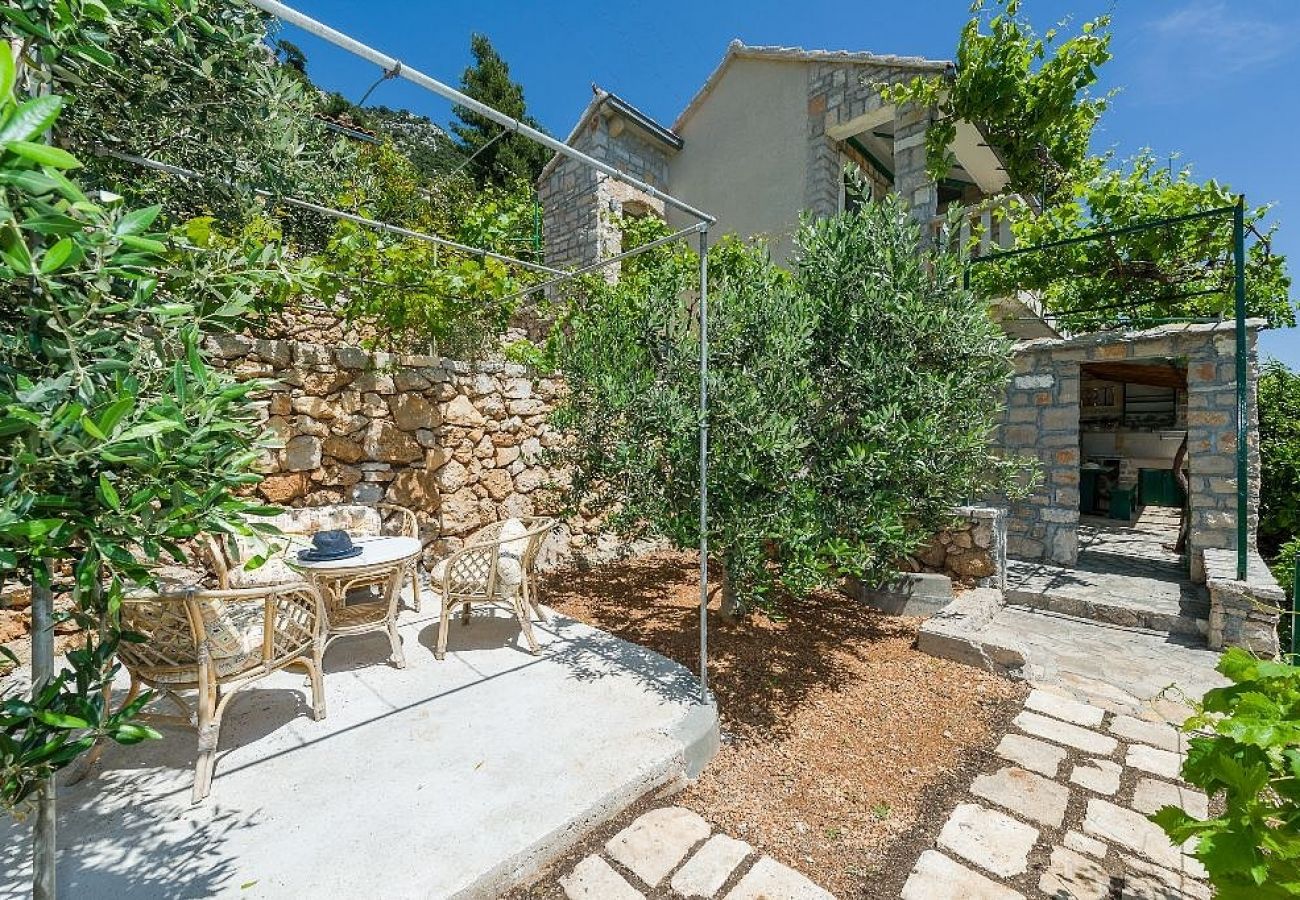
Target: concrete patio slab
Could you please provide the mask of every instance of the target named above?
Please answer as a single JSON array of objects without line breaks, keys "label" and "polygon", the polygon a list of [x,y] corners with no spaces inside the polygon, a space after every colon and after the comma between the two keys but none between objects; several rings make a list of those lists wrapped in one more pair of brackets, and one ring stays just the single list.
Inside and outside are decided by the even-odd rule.
[{"label": "concrete patio slab", "polygon": [[[717,749],[717,710],[698,701],[698,684],[690,672],[666,658],[566,618],[535,628],[543,650],[538,658],[526,653],[513,615],[484,607],[466,628],[454,622],[447,661],[434,660],[437,615],[403,613],[401,628],[409,667],[401,671],[387,664],[388,640],[379,633],[339,641],[326,656],[327,719],[311,721],[303,677],[281,672],[233,700],[223,730],[212,795],[203,806],[188,803],[196,742],[192,732],[168,729],[162,741],[108,749],[92,778],[59,788],[59,892],[81,898],[369,896],[391,898],[489,897],[538,870],[593,828],[657,785],[697,772]],[[30,887],[29,828],[0,822],[6,864],[0,867],[0,898],[27,897]]]}]

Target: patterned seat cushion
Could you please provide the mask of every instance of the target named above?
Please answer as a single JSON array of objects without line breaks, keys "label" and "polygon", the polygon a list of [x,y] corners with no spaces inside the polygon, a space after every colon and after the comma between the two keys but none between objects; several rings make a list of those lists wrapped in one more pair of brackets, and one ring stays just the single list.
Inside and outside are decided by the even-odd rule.
[{"label": "patterned seat cushion", "polygon": [[[193,684],[198,676],[197,652],[183,603],[176,601],[141,601],[124,604],[124,627],[145,635],[155,651],[172,664],[151,658],[148,664],[134,666],[152,681],[169,684]],[[218,677],[234,675],[252,668],[262,661],[264,606],[259,602],[230,603],[209,599],[196,602]],[[123,655],[128,658],[133,655],[128,649]]]}]

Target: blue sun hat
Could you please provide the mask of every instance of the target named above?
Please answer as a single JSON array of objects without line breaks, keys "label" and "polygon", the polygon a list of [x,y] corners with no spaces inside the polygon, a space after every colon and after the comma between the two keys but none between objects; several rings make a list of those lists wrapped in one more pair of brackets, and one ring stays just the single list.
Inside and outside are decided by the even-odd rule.
[{"label": "blue sun hat", "polygon": [[298,559],[305,562],[321,562],[347,559],[360,555],[364,549],[354,545],[348,533],[342,530],[326,530],[315,533],[312,537],[313,546],[299,551]]}]

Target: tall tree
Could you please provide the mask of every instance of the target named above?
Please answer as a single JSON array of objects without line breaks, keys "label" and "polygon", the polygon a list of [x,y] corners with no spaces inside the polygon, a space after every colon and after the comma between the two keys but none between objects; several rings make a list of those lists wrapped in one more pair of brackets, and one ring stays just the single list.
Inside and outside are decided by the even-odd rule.
[{"label": "tall tree", "polygon": [[[454,111],[458,121],[450,126],[466,156],[474,156],[471,169],[478,184],[491,183],[501,185],[519,177],[533,183],[551,155],[550,151],[526,137],[516,134],[502,134],[503,126],[462,106],[455,106]],[[511,79],[509,67],[484,34],[473,34],[471,40],[471,48],[475,61],[462,75],[461,88],[466,95],[539,130],[541,126],[527,114],[522,85]]]}]

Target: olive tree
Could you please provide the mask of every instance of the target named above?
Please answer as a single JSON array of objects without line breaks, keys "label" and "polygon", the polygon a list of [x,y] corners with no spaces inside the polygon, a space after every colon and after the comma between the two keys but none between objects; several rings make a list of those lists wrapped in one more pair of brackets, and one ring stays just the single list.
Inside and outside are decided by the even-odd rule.
[{"label": "olive tree", "polygon": [[[777,609],[782,594],[796,597],[845,575],[882,577],[945,523],[953,506],[1005,482],[1009,465],[988,448],[1011,369],[1009,341],[962,286],[960,258],[930,245],[901,202],[892,199],[801,227],[795,271],[775,267],[763,248],[725,239],[709,251],[710,408],[709,541],[722,566],[727,607]],[[698,542],[698,333],[694,325],[698,259],[681,247],[652,251],[626,263],[617,284],[591,283],[558,325],[549,353],[567,380],[569,395],[555,422],[571,436],[560,455],[572,472],[572,498],[589,512],[605,512],[611,527],[626,535],[654,535],[687,549]],[[644,239],[647,226],[638,223],[625,239]]]}]

